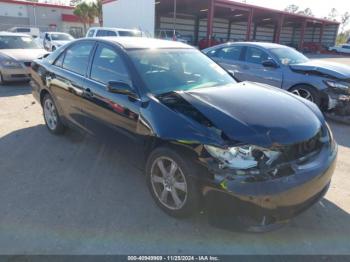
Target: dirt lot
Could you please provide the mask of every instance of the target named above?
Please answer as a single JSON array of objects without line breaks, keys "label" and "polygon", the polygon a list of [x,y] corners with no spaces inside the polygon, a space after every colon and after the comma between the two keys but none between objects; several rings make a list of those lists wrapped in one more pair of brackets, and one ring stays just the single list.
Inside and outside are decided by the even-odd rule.
[{"label": "dirt lot", "polygon": [[30,94],[30,88],[24,84],[0,87],[0,254],[128,254],[132,253],[149,254],[162,253],[183,254],[350,254],[350,126],[330,123],[339,145],[338,163],[330,189],[324,200],[292,221],[288,226],[276,231],[263,234],[239,233],[220,230],[209,226],[204,217],[199,215],[191,219],[179,220],[168,217],[156,207],[147,190],[143,176],[123,155],[123,147],[112,146],[100,141],[70,131],[64,137],[57,137],[49,134],[44,125],[41,109]]}]

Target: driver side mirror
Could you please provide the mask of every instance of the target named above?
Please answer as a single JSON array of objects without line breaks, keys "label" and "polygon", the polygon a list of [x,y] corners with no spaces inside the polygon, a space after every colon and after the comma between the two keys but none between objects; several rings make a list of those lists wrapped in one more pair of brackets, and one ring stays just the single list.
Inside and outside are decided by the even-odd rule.
[{"label": "driver side mirror", "polygon": [[133,89],[128,83],[120,81],[109,81],[107,85],[107,90],[112,93],[120,94],[129,96],[133,98],[137,98],[137,95]]},{"label": "driver side mirror", "polygon": [[262,64],[264,67],[277,68],[278,66],[274,60],[268,59],[270,60],[266,60],[262,62]]}]

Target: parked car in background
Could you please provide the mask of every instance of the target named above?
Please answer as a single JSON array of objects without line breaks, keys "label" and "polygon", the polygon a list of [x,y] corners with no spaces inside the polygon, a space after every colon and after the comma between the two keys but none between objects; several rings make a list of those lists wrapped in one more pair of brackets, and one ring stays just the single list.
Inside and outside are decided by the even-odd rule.
[{"label": "parked car in background", "polygon": [[67,33],[57,32],[45,32],[43,35],[43,45],[46,50],[50,51],[54,51],[58,48],[74,40],[74,37]]},{"label": "parked car in background", "polygon": [[3,84],[4,82],[21,81],[26,81],[30,80],[29,69],[32,61],[37,58],[47,54],[47,51],[39,47],[32,37],[26,34],[15,33],[7,32],[0,32],[0,84]]},{"label": "parked car in background", "polygon": [[242,81],[252,81],[266,84],[284,89],[311,101],[318,105],[323,110],[335,108],[343,94],[350,94],[350,67],[341,64],[308,59],[306,56],[292,48],[285,46],[271,43],[245,42],[237,42],[235,43],[228,43],[216,46],[203,50],[203,52],[226,69],[233,72],[237,80]]},{"label": "parked car in background", "polygon": [[334,46],[329,48],[330,51],[334,51],[338,53],[345,53],[350,54],[350,44],[344,44],[342,45]]},{"label": "parked car in background", "polygon": [[237,83],[227,72],[198,50],[180,42],[141,38],[111,37],[94,39],[88,38],[75,41],[50,54],[47,58],[35,60],[32,65],[32,79],[33,95],[43,108],[45,122],[49,131],[54,134],[61,134],[67,126],[73,126],[110,141],[127,141],[128,148],[120,148],[126,155],[128,150],[134,150],[133,156],[137,156],[137,164],[143,166],[150,192],[158,206],[172,216],[188,216],[204,206],[210,214],[231,221],[228,216],[252,217],[255,225],[265,226],[292,217],[316,203],[327,192],[336,161],[337,147],[330,130],[317,106],[309,101],[276,88],[254,83]]},{"label": "parked car in background", "polygon": [[86,35],[86,37],[140,37],[142,36],[142,32],[138,30],[130,29],[117,28],[97,27],[93,27],[89,29]]},{"label": "parked car in background", "polygon": [[27,34],[33,37],[34,38],[38,38],[40,36],[40,32],[39,28],[33,27],[14,27],[8,30],[9,32],[20,33]]},{"label": "parked car in background", "polygon": [[171,40],[180,42],[185,43],[187,44],[189,41],[183,37],[180,33],[174,30],[157,30],[156,33],[156,38],[162,39],[165,40]]}]

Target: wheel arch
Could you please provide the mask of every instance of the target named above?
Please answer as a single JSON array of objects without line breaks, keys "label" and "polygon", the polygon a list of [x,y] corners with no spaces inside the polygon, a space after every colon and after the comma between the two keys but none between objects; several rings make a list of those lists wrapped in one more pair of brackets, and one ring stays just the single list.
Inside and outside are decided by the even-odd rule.
[{"label": "wheel arch", "polygon": [[323,92],[315,87],[315,86],[309,83],[299,83],[295,84],[289,88],[288,87],[288,91],[291,92],[292,89],[296,87],[302,86],[306,86],[313,89],[315,91],[319,93],[321,98],[321,107],[322,109],[326,109],[328,106],[328,100],[329,102],[328,95],[324,92]]},{"label": "wheel arch", "polygon": [[49,94],[50,95],[49,91],[45,89],[42,89],[40,93],[40,104],[43,105],[43,100],[45,96],[45,95]]}]

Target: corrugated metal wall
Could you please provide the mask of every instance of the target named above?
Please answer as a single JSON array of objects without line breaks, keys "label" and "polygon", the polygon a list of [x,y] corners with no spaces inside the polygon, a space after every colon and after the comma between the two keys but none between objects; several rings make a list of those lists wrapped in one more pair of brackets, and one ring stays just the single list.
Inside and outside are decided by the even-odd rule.
[{"label": "corrugated metal wall", "polygon": [[[282,28],[280,36],[280,43],[298,48],[301,30],[299,26],[295,28],[287,22]],[[192,45],[195,38],[195,17],[189,17],[187,18],[177,18],[176,23],[176,30],[188,39],[191,39]],[[256,41],[273,42],[275,28],[273,25],[263,26],[258,25],[256,28],[255,37],[254,36],[254,23],[252,23],[251,34],[251,40]],[[229,26],[229,20],[227,19],[215,18],[213,24],[213,36],[219,41],[227,41]],[[247,26],[247,22],[235,22],[231,24],[231,32],[229,37],[229,41],[244,41],[246,38]],[[337,25],[328,25],[324,30],[322,44],[325,46],[330,46],[334,44],[337,33]],[[318,42],[320,35],[320,26],[308,26],[305,31],[305,43],[310,42]],[[160,17],[160,29],[173,29],[173,17]],[[199,23],[198,41],[206,37],[207,27],[207,19],[201,19]]]}]

